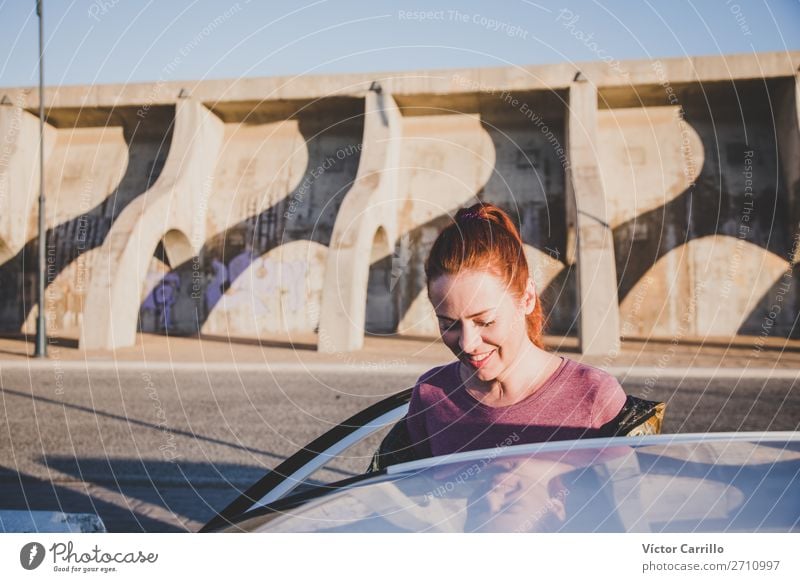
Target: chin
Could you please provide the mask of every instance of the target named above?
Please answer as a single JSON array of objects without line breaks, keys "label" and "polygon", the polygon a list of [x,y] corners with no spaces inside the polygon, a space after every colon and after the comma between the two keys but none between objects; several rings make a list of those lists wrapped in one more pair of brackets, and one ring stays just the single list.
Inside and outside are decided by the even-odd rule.
[{"label": "chin", "polygon": [[471,366],[467,364],[464,364],[467,368],[472,376],[479,380],[483,382],[490,382],[495,380],[498,376],[498,371],[493,367],[478,369],[476,369]]}]

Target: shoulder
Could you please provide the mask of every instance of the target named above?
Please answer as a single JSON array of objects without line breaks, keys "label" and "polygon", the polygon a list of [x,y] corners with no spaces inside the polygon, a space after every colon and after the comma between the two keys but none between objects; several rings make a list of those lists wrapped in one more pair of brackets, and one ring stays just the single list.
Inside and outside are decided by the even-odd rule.
[{"label": "shoulder", "polygon": [[452,363],[436,367],[429,370],[424,373],[417,379],[412,392],[412,400],[437,400],[445,396],[457,383],[457,369],[458,361]]},{"label": "shoulder", "polygon": [[590,404],[591,408],[591,425],[597,427],[615,417],[625,404],[626,394],[617,379],[612,375],[598,368],[570,360],[573,370],[571,379],[579,379],[576,383]]},{"label": "shoulder", "polygon": [[622,390],[618,381],[614,376],[599,368],[582,363],[567,358],[568,375],[572,383],[577,382],[585,389],[598,392]]},{"label": "shoulder", "polygon": [[454,380],[457,376],[457,369],[458,361],[432,368],[421,375],[416,382],[416,387],[425,386],[448,386],[454,383]]},{"label": "shoulder", "polygon": [[422,374],[417,380],[415,384],[415,391],[422,390],[438,389],[449,390],[453,385],[458,383],[458,361],[435,367]]}]

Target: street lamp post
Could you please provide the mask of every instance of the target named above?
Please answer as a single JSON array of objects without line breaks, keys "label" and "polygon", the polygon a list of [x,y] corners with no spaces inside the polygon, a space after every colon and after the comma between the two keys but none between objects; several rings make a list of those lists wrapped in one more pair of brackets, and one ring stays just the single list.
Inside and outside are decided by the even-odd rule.
[{"label": "street lamp post", "polygon": [[38,313],[36,329],[35,357],[42,358],[47,357],[47,345],[45,307],[46,243],[45,190],[44,163],[44,125],[45,121],[44,98],[44,74],[43,17],[43,0],[36,0],[36,8],[39,25],[39,116],[40,120],[39,161],[40,181],[38,227]]}]

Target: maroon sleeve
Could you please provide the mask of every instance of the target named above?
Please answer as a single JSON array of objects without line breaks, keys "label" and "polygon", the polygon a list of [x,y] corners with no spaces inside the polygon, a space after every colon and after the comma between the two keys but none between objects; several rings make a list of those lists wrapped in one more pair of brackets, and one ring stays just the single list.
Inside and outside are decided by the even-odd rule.
[{"label": "maroon sleeve", "polygon": [[599,428],[617,416],[625,404],[626,399],[626,395],[623,389],[615,377],[604,372],[602,378],[598,384],[598,390],[596,395],[592,413],[593,420],[592,424],[594,428]]},{"label": "maroon sleeve", "polygon": [[425,406],[422,400],[421,391],[421,385],[419,381],[413,390],[406,419],[406,423],[408,431],[415,453],[418,458],[427,458],[433,456],[428,438],[427,429],[425,425]]}]

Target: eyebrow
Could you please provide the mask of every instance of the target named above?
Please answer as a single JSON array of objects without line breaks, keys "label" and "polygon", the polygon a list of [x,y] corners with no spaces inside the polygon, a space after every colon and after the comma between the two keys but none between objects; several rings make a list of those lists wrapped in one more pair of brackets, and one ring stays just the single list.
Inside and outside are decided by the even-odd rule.
[{"label": "eyebrow", "polygon": [[[484,314],[496,308],[488,308],[486,309],[481,311],[477,313],[467,316],[467,320]],[[442,319],[444,319],[450,321],[456,321],[456,319],[450,318],[446,316],[438,314],[436,314],[437,318]]]}]

